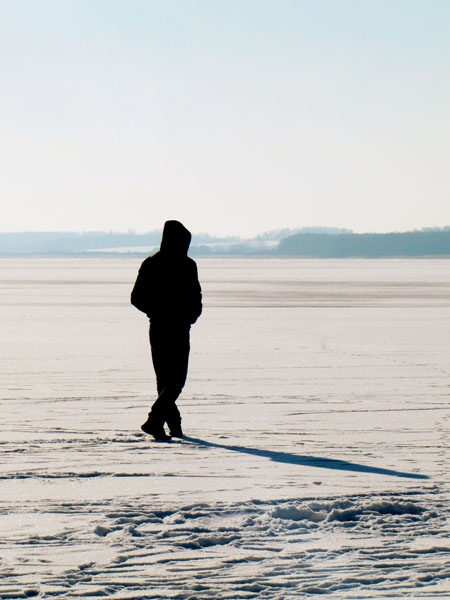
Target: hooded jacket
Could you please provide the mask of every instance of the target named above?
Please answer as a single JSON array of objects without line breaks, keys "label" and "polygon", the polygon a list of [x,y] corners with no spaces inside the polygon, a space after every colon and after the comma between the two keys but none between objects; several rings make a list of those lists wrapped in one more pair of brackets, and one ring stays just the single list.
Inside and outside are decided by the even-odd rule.
[{"label": "hooded jacket", "polygon": [[152,322],[164,322],[174,324],[194,324],[202,311],[202,296],[198,276],[196,264],[187,254],[191,239],[191,234],[180,222],[172,220],[165,222],[160,249],[157,253],[147,258],[141,265],[131,296],[131,303],[137,308],[148,316]]}]

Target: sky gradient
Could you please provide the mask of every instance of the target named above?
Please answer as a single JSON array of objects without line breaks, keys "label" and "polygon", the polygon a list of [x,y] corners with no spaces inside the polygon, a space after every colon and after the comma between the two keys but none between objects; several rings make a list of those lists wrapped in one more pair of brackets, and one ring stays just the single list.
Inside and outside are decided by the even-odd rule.
[{"label": "sky gradient", "polygon": [[62,230],[128,230],[147,231],[159,228],[166,219],[179,218],[191,231],[247,236],[277,227],[329,226],[348,227],[358,231],[388,231],[450,225],[449,141],[450,137],[450,2],[446,0],[16,0],[0,0],[0,52],[2,132],[0,194],[4,208],[0,227],[1,231]]}]

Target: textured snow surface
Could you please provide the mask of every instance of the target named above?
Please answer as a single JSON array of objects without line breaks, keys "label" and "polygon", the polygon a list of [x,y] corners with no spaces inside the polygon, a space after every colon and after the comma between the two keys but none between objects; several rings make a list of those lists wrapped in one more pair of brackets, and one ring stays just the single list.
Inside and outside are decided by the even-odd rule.
[{"label": "textured snow surface", "polygon": [[139,432],[155,390],[144,317],[127,304],[139,262],[133,259],[45,260],[1,260],[1,370],[0,598],[234,599],[349,598],[449,598],[450,592],[449,484],[450,269],[446,260],[391,261],[199,260],[206,312],[193,330],[189,381],[179,402],[187,438],[161,444]]},{"label": "textured snow surface", "polygon": [[197,504],[170,509],[151,509],[142,497],[131,502],[47,504],[36,509],[34,526],[40,534],[29,531],[33,516],[20,514],[16,516],[23,529],[14,533],[16,550],[8,546],[2,548],[5,575],[11,592],[26,589],[28,594],[40,591],[47,597],[188,598],[272,598],[301,597],[313,594],[329,594],[338,597],[391,597],[393,592],[406,597],[429,597],[430,593],[445,596],[450,576],[450,547],[447,522],[448,510],[436,491],[425,495],[420,493],[349,496],[336,500],[291,499],[287,501]]}]

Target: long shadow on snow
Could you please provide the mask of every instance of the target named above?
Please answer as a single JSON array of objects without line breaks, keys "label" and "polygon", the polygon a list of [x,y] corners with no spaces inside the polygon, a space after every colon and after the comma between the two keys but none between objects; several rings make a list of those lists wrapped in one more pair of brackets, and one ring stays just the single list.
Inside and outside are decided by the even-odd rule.
[{"label": "long shadow on snow", "polygon": [[305,466],[338,470],[385,475],[399,477],[425,480],[430,478],[428,476],[414,473],[409,473],[383,468],[373,467],[334,459],[278,452],[247,447],[221,444],[190,437],[184,437],[183,441],[206,447],[219,448],[266,458],[276,462]]}]

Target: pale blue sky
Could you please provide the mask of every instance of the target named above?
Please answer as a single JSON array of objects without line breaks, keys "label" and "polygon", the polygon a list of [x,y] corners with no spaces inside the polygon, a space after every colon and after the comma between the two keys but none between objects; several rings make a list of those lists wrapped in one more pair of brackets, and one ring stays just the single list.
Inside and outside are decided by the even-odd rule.
[{"label": "pale blue sky", "polygon": [[0,192],[4,208],[0,230],[152,230],[169,218],[179,218],[194,232],[249,235],[273,228],[321,225],[350,227],[357,231],[388,231],[450,224],[450,75],[450,0],[81,0],[0,0],[0,50],[2,131]]}]

